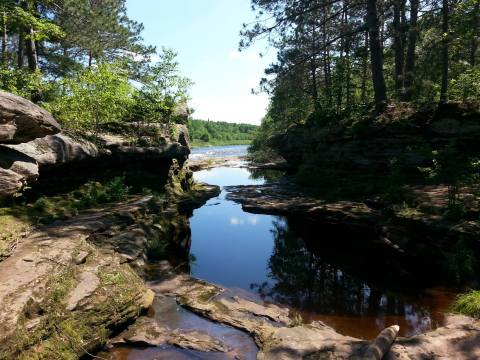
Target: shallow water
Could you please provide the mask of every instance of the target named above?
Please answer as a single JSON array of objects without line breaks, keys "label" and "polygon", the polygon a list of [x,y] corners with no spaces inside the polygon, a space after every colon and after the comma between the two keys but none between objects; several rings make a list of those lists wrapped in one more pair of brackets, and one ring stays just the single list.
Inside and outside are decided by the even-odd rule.
[{"label": "shallow water", "polygon": [[230,360],[237,359],[239,355],[243,360],[254,360],[258,350],[254,342],[249,335],[238,330],[209,321],[188,311],[177,305],[173,298],[157,298],[154,303],[149,316],[154,318],[158,324],[166,328],[187,331],[201,331],[222,342],[232,349],[229,353],[205,352],[181,349],[167,345],[159,347],[148,347],[144,348],[132,347],[119,347],[111,350],[105,354],[98,355],[113,360],[157,360],[161,359],[176,360],[188,359],[209,360]]},{"label": "shallow water", "polygon": [[192,149],[191,153],[189,158],[194,160],[205,159],[225,158],[230,157],[241,157],[247,155],[247,151],[248,145],[234,145],[230,146],[216,146],[197,148]]},{"label": "shallow water", "polygon": [[[195,277],[227,287],[229,293],[268,303],[273,302],[287,306],[300,315],[306,323],[316,320],[324,322],[343,334],[365,339],[372,339],[385,327],[395,324],[401,325],[401,336],[410,336],[444,325],[444,313],[451,305],[456,295],[456,290],[444,288],[414,288],[396,283],[397,270],[386,271],[360,254],[348,246],[333,249],[328,245],[339,243],[352,235],[340,227],[334,226],[327,229],[325,224],[308,224],[303,219],[251,214],[243,211],[240,205],[225,199],[226,191],[222,190],[221,194],[194,212],[190,220],[192,235],[191,253],[192,257],[191,274]],[[155,300],[152,316],[163,326],[175,329],[204,331],[230,345],[233,350],[229,353],[205,353],[166,346],[151,348],[120,347],[99,355],[112,360],[166,359],[179,360],[187,359],[212,360],[235,359],[238,354],[247,360],[256,358],[257,349],[252,339],[241,331],[206,320],[178,306],[173,299]],[[264,173],[250,170],[238,162],[239,167],[222,167],[196,172],[195,180],[225,187],[233,185],[259,185],[278,178],[282,174],[269,171]],[[213,157],[226,152],[242,154],[247,148],[221,147],[217,150],[212,148],[194,150],[199,157]]]},{"label": "shallow water", "polygon": [[[419,288],[412,292],[399,290],[397,286],[389,287],[374,279],[361,277],[364,269],[356,269],[357,264],[348,264],[348,258],[357,255],[326,252],[311,245],[321,242],[336,242],[335,238],[326,238],[320,227],[314,231],[302,231],[302,221],[275,216],[251,214],[243,211],[241,206],[225,199],[226,192],[222,191],[219,197],[212,199],[202,208],[195,210],[191,220],[192,240],[191,253],[194,259],[191,270],[193,276],[234,289],[239,289],[253,293],[257,298],[286,305],[300,313],[305,321],[320,320],[333,327],[340,333],[370,340],[388,325],[398,324],[401,328],[401,335],[406,336],[417,334],[444,325],[444,313],[450,306],[456,294],[454,290],[442,288]],[[221,186],[262,184],[267,180],[245,168],[216,168],[195,173],[196,180]],[[383,275],[379,268],[379,281]],[[345,236],[332,234],[328,236]]]}]

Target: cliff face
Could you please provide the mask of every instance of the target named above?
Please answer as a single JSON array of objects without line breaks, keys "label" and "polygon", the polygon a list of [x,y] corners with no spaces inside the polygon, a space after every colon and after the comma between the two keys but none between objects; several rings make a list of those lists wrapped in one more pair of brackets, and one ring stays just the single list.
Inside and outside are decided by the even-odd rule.
[{"label": "cliff face", "polygon": [[399,114],[402,110],[399,104],[382,118],[370,119],[353,124],[344,125],[337,123],[327,126],[316,126],[308,125],[291,127],[287,132],[272,139],[271,144],[291,165],[298,168],[302,164],[314,165],[317,170],[337,175],[354,176],[358,174],[378,176],[387,175],[394,161],[399,170],[414,173],[418,172],[418,167],[432,166],[432,152],[440,151],[452,146],[458,154],[477,157],[480,153],[480,144],[478,140],[480,133],[480,109],[476,106],[470,105],[448,104],[442,108]]},{"label": "cliff face", "polygon": [[6,198],[20,192],[26,187],[41,187],[43,183],[50,187],[51,178],[70,177],[87,179],[96,173],[111,170],[125,171],[143,169],[166,178],[174,162],[182,167],[190,152],[188,129],[182,125],[172,125],[156,126],[154,130],[155,136],[154,142],[146,135],[151,129],[136,129],[137,140],[144,146],[133,145],[131,140],[118,135],[105,134],[101,136],[100,143],[96,144],[84,139],[61,132],[61,128],[49,113],[29,101],[8,93],[0,92],[0,198]]}]

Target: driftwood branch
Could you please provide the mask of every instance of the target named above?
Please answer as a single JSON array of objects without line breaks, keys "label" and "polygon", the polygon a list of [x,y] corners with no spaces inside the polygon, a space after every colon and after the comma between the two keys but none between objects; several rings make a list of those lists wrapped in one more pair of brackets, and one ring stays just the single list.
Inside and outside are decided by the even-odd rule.
[{"label": "driftwood branch", "polygon": [[393,343],[398,335],[400,328],[398,325],[395,325],[390,327],[383,330],[372,342],[367,349],[362,359],[369,360],[381,360],[390,349]]}]

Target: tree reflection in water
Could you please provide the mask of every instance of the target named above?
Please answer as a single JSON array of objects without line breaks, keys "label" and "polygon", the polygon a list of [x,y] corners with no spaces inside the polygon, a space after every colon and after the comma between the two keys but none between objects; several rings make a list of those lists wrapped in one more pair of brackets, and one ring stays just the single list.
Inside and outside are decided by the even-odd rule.
[{"label": "tree reflection in water", "polygon": [[286,219],[279,218],[273,222],[274,250],[268,262],[269,281],[262,284],[252,284],[252,288],[265,300],[287,305],[299,312],[305,320],[323,320],[341,332],[366,338],[372,337],[384,327],[396,323],[401,325],[403,334],[408,335],[418,333],[440,325],[443,321],[442,311],[447,309],[451,296],[428,296],[428,293],[423,293],[419,296],[409,296],[378,287],[346,272],[307,248],[305,241],[294,231],[290,230]]}]

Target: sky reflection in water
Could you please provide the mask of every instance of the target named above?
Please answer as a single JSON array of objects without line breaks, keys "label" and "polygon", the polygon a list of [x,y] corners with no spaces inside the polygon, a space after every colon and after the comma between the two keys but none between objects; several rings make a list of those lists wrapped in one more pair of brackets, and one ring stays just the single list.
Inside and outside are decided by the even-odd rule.
[{"label": "sky reflection in water", "polygon": [[[303,239],[295,231],[302,228],[302,223],[275,216],[249,214],[243,211],[241,206],[225,199],[226,192],[222,191],[219,197],[212,199],[203,207],[195,211],[191,219],[192,239],[191,252],[196,258],[191,270],[193,276],[231,288],[239,288],[253,292],[265,300],[286,304],[299,311],[306,320],[322,320],[344,334],[365,338],[370,338],[386,326],[397,324],[401,325],[403,335],[411,335],[442,325],[444,320],[443,311],[447,310],[455,294],[446,289],[431,289],[419,294],[402,294],[378,288],[373,284],[368,285],[360,279],[345,272],[337,265],[333,265],[320,254],[314,254],[308,250]],[[195,173],[195,180],[221,186],[262,184],[266,181],[257,175],[253,177],[249,170],[244,168],[215,168]],[[306,241],[318,241],[321,228]]]}]

